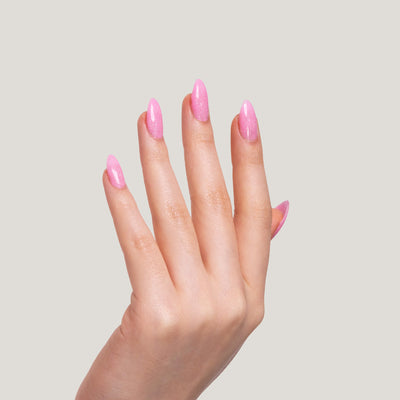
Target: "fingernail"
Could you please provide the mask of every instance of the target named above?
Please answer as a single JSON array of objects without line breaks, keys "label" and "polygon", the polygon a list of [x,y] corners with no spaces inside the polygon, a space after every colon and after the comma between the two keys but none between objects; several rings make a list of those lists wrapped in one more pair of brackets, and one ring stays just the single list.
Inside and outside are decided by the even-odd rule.
[{"label": "fingernail", "polygon": [[191,96],[191,106],[194,117],[198,120],[204,122],[208,120],[209,116],[208,97],[206,88],[203,82],[199,78],[195,82],[193,90]]},{"label": "fingernail", "polygon": [[112,185],[113,186],[120,189],[124,187],[125,187],[125,182],[122,170],[120,165],[116,158],[112,155],[109,155],[107,159],[107,173],[110,181]]},{"label": "fingernail", "polygon": [[239,116],[239,129],[241,134],[243,138],[252,141],[257,140],[258,130],[257,120],[254,109],[251,103],[247,100],[242,104]]},{"label": "fingernail", "polygon": [[157,101],[153,97],[149,102],[147,111],[146,122],[148,130],[152,137],[158,139],[163,137],[163,123],[161,109]]},{"label": "fingernail", "polygon": [[271,239],[275,236],[276,236],[282,227],[287,217],[289,208],[289,201],[285,200],[287,201],[285,201],[281,203],[276,207],[275,208],[282,212],[283,215],[281,220],[275,231],[272,236]]}]

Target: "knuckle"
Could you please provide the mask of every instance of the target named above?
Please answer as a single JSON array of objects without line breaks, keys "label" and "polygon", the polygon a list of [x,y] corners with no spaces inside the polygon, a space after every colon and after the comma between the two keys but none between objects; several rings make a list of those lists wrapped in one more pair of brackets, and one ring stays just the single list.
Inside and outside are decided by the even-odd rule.
[{"label": "knuckle", "polygon": [[265,202],[260,204],[256,203],[252,205],[252,211],[253,219],[264,225],[269,228],[270,228],[270,226],[272,215],[271,207]]},{"label": "knuckle", "polygon": [[245,209],[239,208],[235,208],[234,213],[234,219],[243,218],[248,219],[255,223],[259,226],[263,227],[267,230],[270,229],[272,216],[272,210],[268,202],[267,201],[263,202],[253,202],[250,207]]},{"label": "knuckle", "polygon": [[127,192],[122,195],[117,197],[116,201],[113,205],[113,206],[114,211],[119,213],[118,214],[126,215],[135,214],[139,212],[136,202],[132,195],[128,190]]},{"label": "knuckle", "polygon": [[244,296],[236,296],[234,301],[231,301],[230,307],[225,316],[227,323],[229,327],[236,327],[241,326],[245,319],[247,314],[247,304]]},{"label": "knuckle", "polygon": [[142,235],[137,235],[130,238],[130,243],[133,248],[138,251],[143,252],[149,252],[153,251],[156,245],[154,238],[150,235],[146,234],[140,234]]},{"label": "knuckle", "polygon": [[249,321],[250,329],[253,330],[260,325],[264,318],[265,314],[265,307],[263,303],[262,303],[255,307],[252,311],[252,312],[249,317]]},{"label": "knuckle", "polygon": [[179,313],[171,308],[164,308],[156,310],[158,311],[153,314],[153,322],[151,325],[153,329],[153,334],[158,337],[167,337],[176,334],[179,328],[180,324],[180,318]]},{"label": "knuckle", "polygon": [[213,305],[209,303],[202,303],[197,309],[194,316],[194,321],[193,325],[196,331],[200,330],[201,331],[208,328],[213,326],[216,320],[216,314],[215,309]]},{"label": "knuckle", "polygon": [[248,153],[247,154],[246,161],[248,164],[257,165],[262,165],[264,164],[262,147],[260,146],[255,146],[252,148],[250,148]]},{"label": "knuckle", "polygon": [[[214,136],[212,132],[213,131],[202,131],[197,133],[193,133],[192,138],[192,143],[195,147],[202,146],[211,147],[214,151],[215,147],[215,143]],[[196,151],[196,149],[193,150]]]},{"label": "knuckle", "polygon": [[169,156],[167,148],[164,142],[160,142],[162,143],[157,143],[160,145],[153,146],[151,150],[147,150],[142,156],[143,156],[143,161],[146,162],[150,163],[157,162],[169,162]]},{"label": "knuckle", "polygon": [[201,194],[191,194],[191,200],[195,206],[200,207],[205,207],[213,209],[215,213],[215,211],[221,211],[227,214],[232,218],[232,207],[229,195],[225,188],[219,188],[215,189],[211,189]]},{"label": "knuckle", "polygon": [[186,225],[190,223],[191,222],[191,218],[187,208],[185,204],[183,204],[167,202],[165,205],[165,215],[168,220],[176,224],[181,225]]}]

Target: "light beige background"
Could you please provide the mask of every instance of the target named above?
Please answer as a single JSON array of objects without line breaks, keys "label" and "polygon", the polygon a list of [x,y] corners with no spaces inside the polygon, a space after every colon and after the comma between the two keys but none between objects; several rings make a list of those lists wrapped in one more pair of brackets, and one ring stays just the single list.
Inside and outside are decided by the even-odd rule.
[{"label": "light beige background", "polygon": [[0,399],[72,399],[90,364],[118,323],[129,300],[130,289],[125,268],[104,195],[101,178],[108,153],[116,154],[123,167],[127,181],[149,226],[151,222],[139,160],[136,120],[152,96],[159,100],[164,114],[165,137],[172,163],[188,202],[180,127],[180,109],[183,96],[190,92],[197,77],[207,85],[217,148],[231,196],[230,123],[245,98],[253,101],[262,132],[266,169],[273,206],[286,199],[292,202],[287,223],[273,242],[266,291],[266,317],[222,375],[202,394],[202,400],[233,399],[400,399],[399,337],[400,269],[399,248],[399,109],[400,103],[399,2],[386,0],[286,1],[32,1],[0,1],[0,154],[1,160],[0,237]]}]

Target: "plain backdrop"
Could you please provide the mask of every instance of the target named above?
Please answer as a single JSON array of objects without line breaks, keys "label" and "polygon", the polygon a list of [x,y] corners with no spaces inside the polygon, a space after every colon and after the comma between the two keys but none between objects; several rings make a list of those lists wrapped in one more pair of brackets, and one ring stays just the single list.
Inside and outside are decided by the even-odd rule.
[{"label": "plain backdrop", "polygon": [[1,0],[0,5],[0,247],[0,399],[71,400],[93,360],[119,322],[131,295],[125,266],[104,195],[101,177],[109,153],[119,158],[129,186],[147,223],[152,228],[139,158],[136,122],[152,96],[160,102],[164,118],[164,133],[173,167],[189,206],[180,127],[181,102],[198,77],[206,83],[217,149],[232,200],[230,124],[245,98],[253,103],[260,125],[268,183],[273,206],[288,198],[291,206],[286,224],[272,243],[266,290],[266,316],[228,367],[201,396],[202,400],[233,399],[400,399],[399,307],[400,303],[399,212],[400,9],[398,0],[272,1],[88,1]]}]

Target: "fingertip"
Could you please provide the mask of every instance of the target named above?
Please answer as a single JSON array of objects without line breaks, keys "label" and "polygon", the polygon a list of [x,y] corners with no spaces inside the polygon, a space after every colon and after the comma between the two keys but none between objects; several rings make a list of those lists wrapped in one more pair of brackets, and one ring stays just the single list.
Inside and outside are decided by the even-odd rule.
[{"label": "fingertip", "polygon": [[104,186],[108,183],[109,183],[108,175],[107,173],[107,169],[105,168],[102,173],[102,178],[103,186]]},{"label": "fingertip", "polygon": [[239,132],[239,114],[236,114],[232,120],[231,125],[231,132],[233,132],[237,131],[238,134]]},{"label": "fingertip", "polygon": [[137,125],[138,129],[145,127],[146,127],[147,111],[143,111],[139,116],[137,120]]},{"label": "fingertip", "polygon": [[187,93],[189,94],[186,94],[182,101],[182,117],[187,116],[194,118],[191,107],[191,93]]},{"label": "fingertip", "polygon": [[[147,125],[147,117],[148,111],[143,111],[138,118],[137,123],[138,139],[139,147],[142,149],[143,145],[150,136],[150,134]],[[141,150],[140,149],[140,154],[142,157],[142,154],[143,150]]]}]

